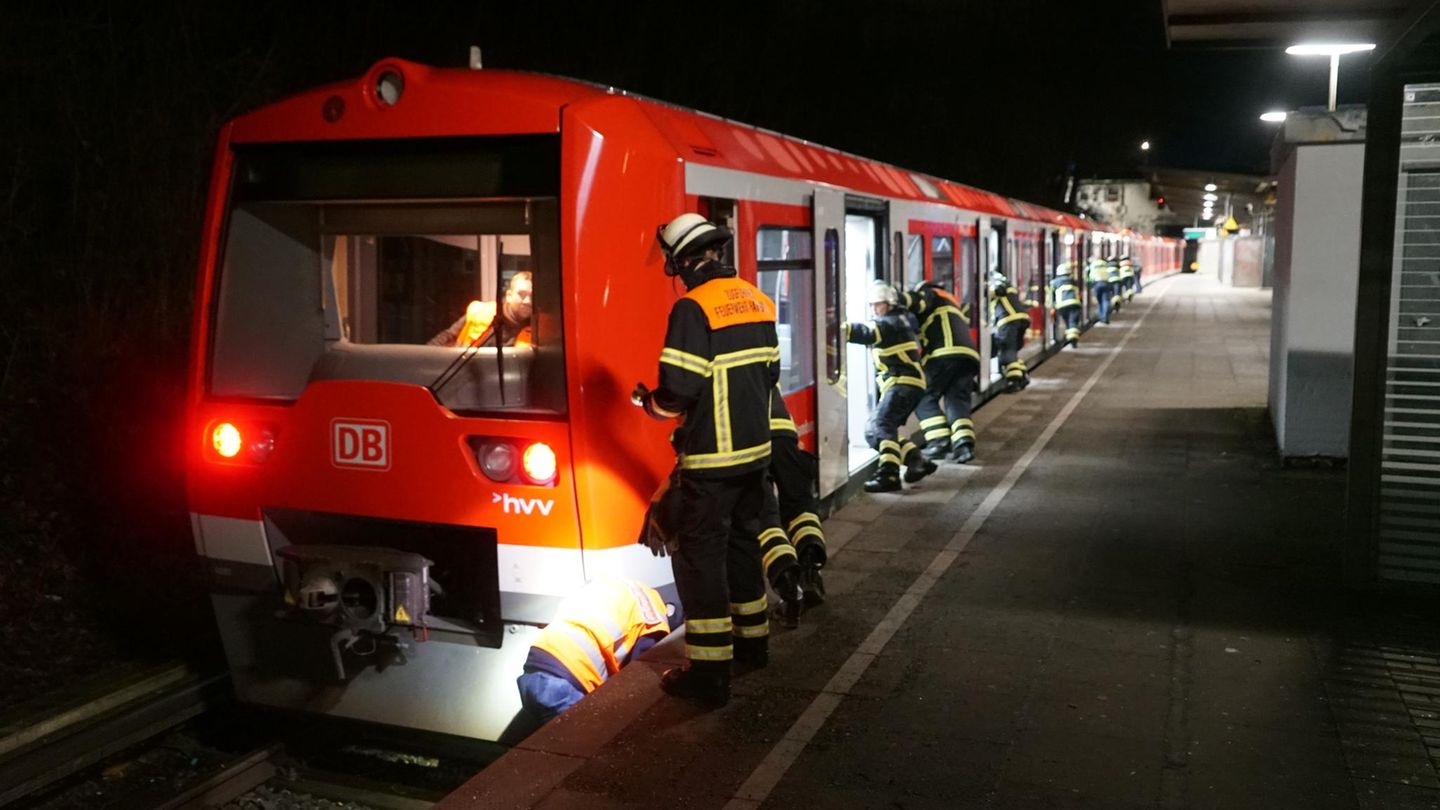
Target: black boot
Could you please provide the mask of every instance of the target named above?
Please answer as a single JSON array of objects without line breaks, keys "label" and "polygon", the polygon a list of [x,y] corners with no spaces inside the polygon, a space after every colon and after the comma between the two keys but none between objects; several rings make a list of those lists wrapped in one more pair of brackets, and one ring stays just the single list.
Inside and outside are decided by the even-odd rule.
[{"label": "black boot", "polygon": [[734,662],[737,666],[749,670],[765,668],[768,664],[768,635],[757,638],[734,638]]},{"label": "black boot", "polygon": [[920,454],[912,454],[912,460],[907,466],[903,479],[907,483],[915,483],[938,470],[937,464]]},{"label": "black boot", "polygon": [[[796,564],[788,567],[777,575],[772,587],[780,598],[780,604],[776,613],[777,618],[783,626],[793,629],[798,626],[798,621],[804,606],[805,598],[801,585],[802,574],[800,565]],[[737,659],[740,653],[737,645],[736,651]]]},{"label": "black boot", "polygon": [[944,457],[950,450],[950,445],[948,441],[942,442],[928,442],[921,451],[924,458],[932,460],[936,460]]},{"label": "black boot", "polygon": [[822,604],[825,599],[825,588],[821,572],[826,562],[825,548],[818,542],[805,544],[799,553],[799,561],[800,585],[806,607],[812,607]]},{"label": "black boot", "polygon": [[863,484],[864,491],[871,493],[878,493],[900,491],[902,487],[898,471],[894,469],[882,468],[876,471],[876,475]]},{"label": "black boot", "polygon": [[962,443],[957,445],[950,458],[954,463],[967,463],[975,458],[974,447],[973,443]]},{"label": "black boot", "polygon": [[728,667],[696,668],[692,663],[683,667],[679,667],[668,670],[662,675],[661,686],[664,692],[676,697],[693,701],[709,707],[717,708],[727,704],[730,696],[730,675]]}]

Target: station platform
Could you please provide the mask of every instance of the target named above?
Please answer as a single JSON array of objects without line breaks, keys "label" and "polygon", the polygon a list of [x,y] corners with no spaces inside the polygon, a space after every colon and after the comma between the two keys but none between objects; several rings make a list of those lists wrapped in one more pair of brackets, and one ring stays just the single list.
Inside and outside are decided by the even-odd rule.
[{"label": "station platform", "polygon": [[1178,276],[1152,284],[1114,320],[1040,367],[1026,392],[999,398],[977,411],[978,461],[948,467],[904,493],[858,497],[827,520],[829,600],[789,632],[776,627],[769,668],[737,677],[730,705],[709,713],[660,693],[658,673],[677,662],[680,648],[667,643],[670,659],[637,662],[571,711],[515,747],[439,807],[950,808],[1440,808],[1440,633],[1434,608],[1340,591],[1343,472],[1281,467],[1266,414],[1269,293],[1224,287],[1202,276]]}]

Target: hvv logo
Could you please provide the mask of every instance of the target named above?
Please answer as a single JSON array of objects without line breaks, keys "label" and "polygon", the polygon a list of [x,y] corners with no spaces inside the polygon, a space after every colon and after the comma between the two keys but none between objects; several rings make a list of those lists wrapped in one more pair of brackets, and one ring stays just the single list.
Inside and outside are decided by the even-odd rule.
[{"label": "hvv logo", "polygon": [[507,514],[517,514],[530,515],[537,511],[543,516],[548,516],[554,506],[554,499],[521,498],[497,492],[492,494],[492,503],[503,503],[503,511]]}]

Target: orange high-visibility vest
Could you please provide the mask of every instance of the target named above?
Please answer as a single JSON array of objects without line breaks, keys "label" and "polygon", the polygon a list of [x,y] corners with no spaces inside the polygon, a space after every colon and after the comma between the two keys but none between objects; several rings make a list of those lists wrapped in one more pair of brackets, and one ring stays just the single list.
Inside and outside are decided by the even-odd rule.
[{"label": "orange high-visibility vest", "polygon": [[670,631],[665,604],[657,591],[633,581],[605,579],[593,581],[562,602],[555,619],[540,634],[532,646],[548,653],[565,666],[588,694],[617,672],[640,638],[653,633]]},{"label": "orange high-visibility vest", "polygon": [[[475,343],[481,342],[488,337],[493,325],[497,311],[497,303],[474,300],[467,306],[465,322],[456,338],[456,347],[467,347]],[[532,346],[531,327],[527,324],[516,335],[513,346]]]}]

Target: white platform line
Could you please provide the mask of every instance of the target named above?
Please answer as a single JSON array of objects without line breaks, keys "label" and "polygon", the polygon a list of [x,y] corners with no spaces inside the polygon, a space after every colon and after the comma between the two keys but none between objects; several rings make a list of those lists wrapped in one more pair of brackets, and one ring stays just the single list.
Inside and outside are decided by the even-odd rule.
[{"label": "white platform line", "polygon": [[726,810],[751,810],[764,802],[841,702],[927,594],[952,565],[1002,501],[1134,336],[1171,286],[1167,282],[1146,309],[1076,393],[1068,401],[940,552],[906,590],[864,641],[850,656],[801,715],[759,764],[725,806]]}]

